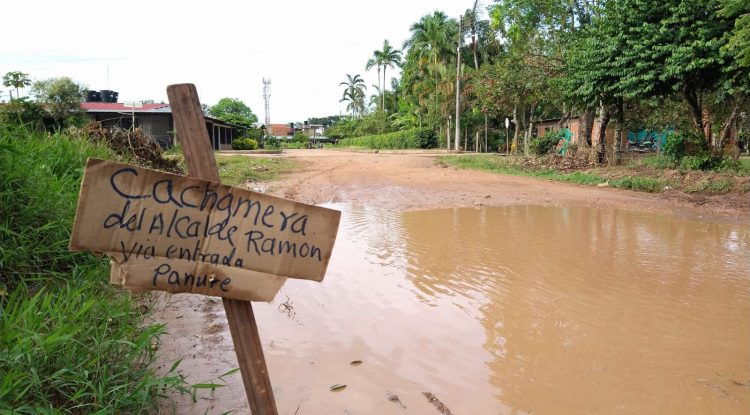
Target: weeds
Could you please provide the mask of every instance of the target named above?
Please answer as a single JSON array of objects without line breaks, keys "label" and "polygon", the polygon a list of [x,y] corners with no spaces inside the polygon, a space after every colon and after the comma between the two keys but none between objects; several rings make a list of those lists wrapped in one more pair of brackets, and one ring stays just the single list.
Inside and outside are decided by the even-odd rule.
[{"label": "weeds", "polygon": [[657,178],[638,176],[629,176],[616,179],[610,181],[609,184],[612,187],[633,190],[652,193],[661,192],[664,188],[668,186],[668,182]]},{"label": "weeds", "polygon": [[25,413],[135,413],[157,409],[158,401],[169,390],[186,390],[183,378],[173,372],[158,377],[148,368],[154,357],[156,340],[163,331],[162,325],[146,325],[129,295],[108,285],[108,261],[89,254],[69,252],[67,247],[84,165],[87,157],[112,158],[113,154],[104,145],[57,135],[48,136],[0,126],[0,293],[0,347],[0,412]]}]

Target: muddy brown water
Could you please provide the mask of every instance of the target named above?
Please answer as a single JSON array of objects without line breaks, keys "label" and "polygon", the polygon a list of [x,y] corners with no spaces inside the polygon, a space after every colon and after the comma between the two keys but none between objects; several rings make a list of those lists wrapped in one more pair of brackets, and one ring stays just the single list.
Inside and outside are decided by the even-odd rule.
[{"label": "muddy brown water", "polygon": [[[331,206],[343,211],[342,224],[327,276],[322,284],[290,279],[273,303],[256,305],[256,312],[280,413],[312,414],[439,413],[422,394],[430,391],[455,414],[747,414],[750,408],[750,224],[714,223],[630,211],[526,206],[448,209],[402,212],[342,204]],[[335,384],[346,384],[347,388],[334,393],[328,389]]]}]

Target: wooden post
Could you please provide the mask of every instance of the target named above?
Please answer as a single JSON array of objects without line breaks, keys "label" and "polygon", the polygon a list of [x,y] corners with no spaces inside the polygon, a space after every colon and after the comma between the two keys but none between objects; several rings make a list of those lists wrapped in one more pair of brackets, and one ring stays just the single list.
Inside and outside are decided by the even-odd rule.
[{"label": "wooden post", "polygon": [[[244,385],[252,415],[277,415],[278,413],[251,302],[223,298],[223,302]],[[195,177],[220,183],[220,178],[211,142],[208,136],[203,112],[200,105],[196,88],[193,84],[177,84],[168,86],[167,91],[175,128],[180,139],[189,175]]]}]

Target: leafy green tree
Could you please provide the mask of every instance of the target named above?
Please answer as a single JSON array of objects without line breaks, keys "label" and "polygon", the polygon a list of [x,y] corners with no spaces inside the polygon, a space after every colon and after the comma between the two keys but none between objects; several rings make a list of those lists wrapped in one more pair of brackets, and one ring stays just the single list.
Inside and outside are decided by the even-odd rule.
[{"label": "leafy green tree", "polygon": [[7,87],[12,87],[16,89],[16,98],[20,98],[19,89],[31,85],[31,81],[27,74],[19,71],[12,71],[7,73],[3,77],[3,85]]},{"label": "leafy green tree", "polygon": [[719,15],[734,21],[733,29],[728,32],[728,39],[725,50],[735,53],[738,65],[750,66],[750,2],[743,0],[719,0],[720,6]]},{"label": "leafy green tree", "polygon": [[246,104],[239,99],[226,97],[221,99],[214,105],[208,109],[208,114],[211,116],[226,122],[241,126],[246,129],[251,129],[258,120],[258,118]]},{"label": "leafy green tree", "polygon": [[77,121],[78,120],[74,120],[82,114],[81,107],[86,91],[86,87],[75,82],[70,77],[61,77],[37,81],[32,84],[31,93],[41,105],[42,104],[59,125],[62,125]]}]

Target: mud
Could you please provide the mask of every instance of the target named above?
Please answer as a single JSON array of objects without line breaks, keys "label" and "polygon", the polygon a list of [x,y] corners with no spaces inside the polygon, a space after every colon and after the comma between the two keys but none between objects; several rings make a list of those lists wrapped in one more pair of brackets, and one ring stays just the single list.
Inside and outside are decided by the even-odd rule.
[{"label": "mud", "polygon": [[[254,305],[280,414],[437,414],[441,410],[427,394],[456,414],[590,413],[657,414],[744,413],[750,405],[750,235],[745,209],[691,205],[657,196],[440,168],[427,156],[318,152],[313,159],[292,151],[304,164],[304,170],[270,186],[269,192],[310,203],[328,203],[344,212],[340,234],[325,282],[288,281],[273,303]],[[205,382],[237,366],[220,300],[184,294],[163,298],[156,316],[170,331],[160,346],[164,368],[180,358],[189,383]],[[192,403],[189,396],[176,396],[178,413],[248,413],[239,373],[226,378],[227,386]],[[329,389],[335,384],[348,385],[338,393]]]}]

